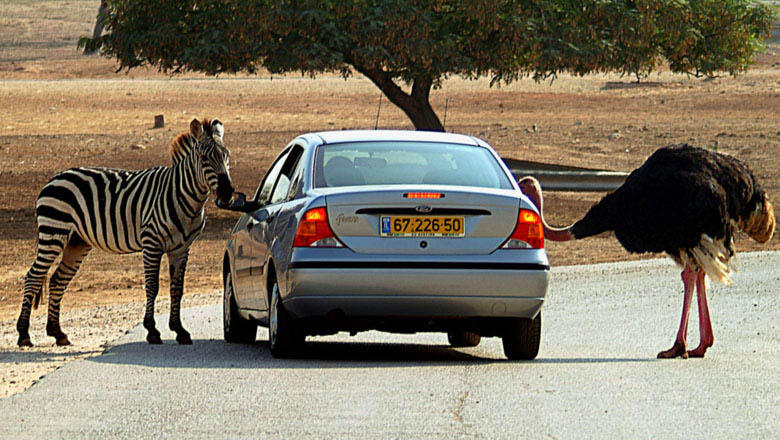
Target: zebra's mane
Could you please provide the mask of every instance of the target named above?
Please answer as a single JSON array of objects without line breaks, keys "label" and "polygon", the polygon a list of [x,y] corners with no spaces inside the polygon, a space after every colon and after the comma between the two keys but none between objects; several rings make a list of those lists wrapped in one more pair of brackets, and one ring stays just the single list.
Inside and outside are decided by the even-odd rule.
[{"label": "zebra's mane", "polygon": [[170,146],[169,151],[171,156],[172,164],[175,165],[185,158],[190,151],[196,144],[197,141],[193,135],[189,133],[180,133],[173,141]]},{"label": "zebra's mane", "polygon": [[[197,140],[193,134],[188,132],[185,132],[178,135],[172,142],[169,148],[173,166],[177,164],[188,155],[193,147],[197,144]],[[203,119],[201,123],[204,131],[204,135],[209,137],[213,136],[213,130],[212,121],[208,119]]]}]

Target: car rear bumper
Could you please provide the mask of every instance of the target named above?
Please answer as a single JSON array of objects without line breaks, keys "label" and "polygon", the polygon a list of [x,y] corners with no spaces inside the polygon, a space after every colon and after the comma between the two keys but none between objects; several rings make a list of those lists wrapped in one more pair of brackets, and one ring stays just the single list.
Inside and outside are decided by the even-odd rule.
[{"label": "car rear bumper", "polygon": [[359,317],[383,316],[402,317],[509,317],[534,318],[544,303],[549,280],[549,267],[543,263],[481,263],[378,262],[308,262],[293,263],[288,269],[287,288],[282,297],[285,308],[296,317],[313,317],[334,314]]}]

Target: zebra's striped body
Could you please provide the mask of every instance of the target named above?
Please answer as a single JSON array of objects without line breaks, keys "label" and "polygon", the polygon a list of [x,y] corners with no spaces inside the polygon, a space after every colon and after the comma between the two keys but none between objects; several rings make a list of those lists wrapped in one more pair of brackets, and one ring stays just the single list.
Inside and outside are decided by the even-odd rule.
[{"label": "zebra's striped body", "polygon": [[61,254],[62,258],[50,281],[47,334],[56,338],[58,346],[70,343],[59,327],[59,306],[65,289],[92,247],[119,254],[143,252],[147,301],[144,324],[149,333],[147,339],[152,343],[161,343],[160,336],[154,324],[154,303],[157,295],[160,263],[163,254],[167,254],[171,272],[171,329],[177,332],[177,342],[191,343],[190,335],[181,327],[179,311],[189,247],[205,226],[204,207],[210,192],[215,192],[222,200],[229,200],[233,192],[229,174],[228,159],[229,154],[222,141],[222,125],[219,121],[193,120],[190,133],[178,136],[171,147],[173,166],[134,171],[100,168],[73,168],[58,174],[44,186],[38,198],[36,209],[38,228],[38,251],[36,259],[26,277],[22,308],[17,326],[20,346],[32,346],[28,332],[31,307],[37,307],[48,269]]},{"label": "zebra's striped body", "polygon": [[102,168],[74,168],[58,174],[43,188],[37,201],[36,212],[38,220],[39,234],[45,236],[70,235],[72,230],[90,246],[110,252],[121,254],[143,251],[143,236],[160,238],[162,249],[166,251],[188,246],[204,226],[203,205],[208,195],[208,188],[193,188],[189,194],[181,187],[181,183],[192,179],[190,166],[185,160],[172,167],[157,167],[140,171],[130,171]]}]

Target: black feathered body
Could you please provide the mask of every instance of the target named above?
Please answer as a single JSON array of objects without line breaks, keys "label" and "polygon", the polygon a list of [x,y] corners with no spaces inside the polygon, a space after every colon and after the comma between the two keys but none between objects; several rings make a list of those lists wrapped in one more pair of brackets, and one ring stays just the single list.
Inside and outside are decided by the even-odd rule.
[{"label": "black feathered body", "polygon": [[678,261],[686,256],[680,253],[699,246],[703,235],[720,244],[727,259],[734,255],[733,237],[738,224],[746,219],[764,200],[765,195],[752,173],[745,165],[735,158],[704,149],[683,144],[660,148],[639,168],[633,171],[621,187],[606,196],[572,227],[574,238],[581,238],[612,230],[623,247],[631,253],[666,252]]}]

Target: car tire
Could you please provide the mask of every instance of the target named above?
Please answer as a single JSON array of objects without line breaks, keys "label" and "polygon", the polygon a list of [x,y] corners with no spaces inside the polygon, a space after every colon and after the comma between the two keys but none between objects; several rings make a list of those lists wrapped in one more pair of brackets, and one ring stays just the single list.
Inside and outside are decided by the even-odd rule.
[{"label": "car tire", "polygon": [[508,325],[502,338],[504,354],[509,360],[531,360],[535,359],[539,351],[541,336],[541,312],[533,319],[515,319]]},{"label": "car tire", "polygon": [[287,358],[292,356],[298,350],[305,340],[305,336],[300,330],[295,328],[295,323],[283,306],[281,302],[278,284],[274,282],[272,288],[271,299],[269,309],[269,347],[271,354],[274,358]]},{"label": "car tire", "polygon": [[481,336],[476,333],[468,331],[459,330],[457,331],[451,331],[447,333],[448,339],[449,344],[453,347],[475,347],[479,344],[481,340]]},{"label": "car tire", "polygon": [[223,333],[225,341],[231,343],[251,343],[255,341],[257,330],[257,324],[251,321],[242,318],[239,313],[235,297],[231,274],[229,272],[225,278],[223,294]]}]

